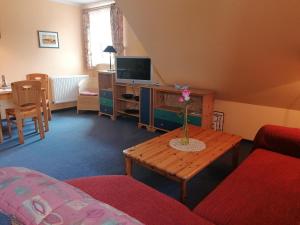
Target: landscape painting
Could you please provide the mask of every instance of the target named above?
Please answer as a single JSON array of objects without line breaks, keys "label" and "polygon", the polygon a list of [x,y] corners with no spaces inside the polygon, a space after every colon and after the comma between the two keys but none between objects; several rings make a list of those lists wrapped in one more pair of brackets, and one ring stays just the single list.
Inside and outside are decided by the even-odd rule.
[{"label": "landscape painting", "polygon": [[58,32],[42,31],[38,31],[39,47],[42,48],[59,48],[59,45]]}]

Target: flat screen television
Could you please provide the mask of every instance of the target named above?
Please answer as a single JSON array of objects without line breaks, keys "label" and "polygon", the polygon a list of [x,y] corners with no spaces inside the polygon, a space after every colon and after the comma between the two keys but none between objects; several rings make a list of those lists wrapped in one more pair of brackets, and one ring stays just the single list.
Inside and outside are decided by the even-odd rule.
[{"label": "flat screen television", "polygon": [[147,57],[125,56],[117,56],[116,59],[116,82],[127,83],[132,83],[147,84],[152,83],[152,70],[151,59]]}]

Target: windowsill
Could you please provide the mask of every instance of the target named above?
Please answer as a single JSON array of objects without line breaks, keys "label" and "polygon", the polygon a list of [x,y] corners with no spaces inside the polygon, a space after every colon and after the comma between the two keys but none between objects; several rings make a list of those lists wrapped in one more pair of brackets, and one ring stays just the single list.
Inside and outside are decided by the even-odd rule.
[{"label": "windowsill", "polygon": [[[109,64],[99,64],[95,66],[92,66],[93,70],[100,71],[104,71],[109,70]],[[115,70],[115,66],[116,65],[112,64],[112,69]]]}]

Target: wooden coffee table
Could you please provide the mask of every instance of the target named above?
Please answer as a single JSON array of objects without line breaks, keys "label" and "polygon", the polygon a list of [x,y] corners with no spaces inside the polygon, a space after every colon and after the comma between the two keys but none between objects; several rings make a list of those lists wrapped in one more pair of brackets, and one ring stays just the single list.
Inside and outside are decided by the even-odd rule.
[{"label": "wooden coffee table", "polygon": [[233,158],[233,164],[235,168],[238,163],[239,152],[237,146],[240,142],[242,138],[238,136],[222,132],[218,132],[210,129],[205,129],[197,126],[189,125],[189,129],[190,137],[204,141],[207,148],[199,152],[186,152],[175,150],[169,146],[169,141],[174,138],[180,138],[182,134],[182,130],[180,128],[147,141],[130,148],[123,151],[125,157],[126,169],[126,174],[130,176],[132,175],[132,166],[133,162],[137,163],[173,180],[180,182],[181,186],[181,194],[180,198],[183,203],[187,196],[187,182],[205,168],[225,153],[231,150],[234,151]]}]

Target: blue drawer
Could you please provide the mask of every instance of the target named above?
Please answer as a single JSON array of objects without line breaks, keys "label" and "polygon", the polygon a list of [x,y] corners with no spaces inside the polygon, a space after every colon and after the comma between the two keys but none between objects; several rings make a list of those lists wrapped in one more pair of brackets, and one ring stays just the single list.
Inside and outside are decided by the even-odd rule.
[{"label": "blue drawer", "polygon": [[113,108],[105,105],[100,105],[100,111],[101,113],[105,113],[111,115],[113,115]]},{"label": "blue drawer", "polygon": [[[166,110],[160,109],[155,109],[154,112],[154,118],[157,119],[168,121],[172,123],[184,124],[183,123],[183,115],[179,115],[178,113]],[[199,126],[201,126],[201,117],[192,115],[188,115],[188,123],[191,124]]]},{"label": "blue drawer", "polygon": [[154,117],[158,119],[165,120],[166,120],[173,123],[182,123],[183,121],[183,117],[178,114],[178,113],[162,109],[155,109],[154,112]]},{"label": "blue drawer", "polygon": [[112,91],[102,90],[100,92],[100,97],[109,98],[107,99],[112,99],[113,97]]},{"label": "blue drawer", "polygon": [[182,126],[181,124],[172,122],[171,121],[163,120],[158,118],[154,118],[154,125],[156,128],[160,128],[166,130],[173,130],[178,128]]},{"label": "blue drawer", "polygon": [[201,126],[201,117],[197,116],[195,116],[189,115],[188,118],[188,123],[191,124],[198,126]]},{"label": "blue drawer", "polygon": [[100,97],[100,105],[108,106],[109,107],[113,107],[113,103],[112,99],[103,97]]}]

